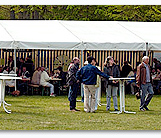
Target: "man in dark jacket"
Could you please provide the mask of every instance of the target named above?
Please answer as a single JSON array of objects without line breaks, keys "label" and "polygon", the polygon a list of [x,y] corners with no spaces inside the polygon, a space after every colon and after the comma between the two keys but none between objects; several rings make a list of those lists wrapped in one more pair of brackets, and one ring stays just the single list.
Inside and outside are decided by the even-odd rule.
[{"label": "man in dark jacket", "polygon": [[[90,112],[94,113],[95,111],[95,95],[96,89],[95,84],[96,86],[97,75],[99,75],[106,78],[107,80],[109,77],[109,76],[103,73],[96,67],[92,65],[94,61],[94,58],[90,56],[90,57],[87,58],[87,60],[89,64],[83,67],[77,72],[76,76],[78,80],[84,84],[84,109],[87,113]],[[89,103],[89,95],[91,95],[90,106]]]},{"label": "man in dark jacket", "polygon": [[149,110],[148,107],[147,107],[152,98],[154,93],[153,91],[152,82],[152,78],[149,63],[148,65],[149,61],[149,57],[145,56],[142,59],[143,62],[137,67],[136,83],[139,88],[141,88],[142,92],[141,95],[140,110],[143,111],[145,110],[143,109]]},{"label": "man in dark jacket", "polygon": [[75,57],[74,59],[73,57],[73,63],[71,67],[70,67],[68,71],[67,84],[69,87],[69,92],[68,99],[70,102],[70,111],[81,111],[77,109],[76,108],[76,101],[77,93],[79,85],[77,81],[76,74],[79,68],[79,62],[80,62],[79,58]]}]

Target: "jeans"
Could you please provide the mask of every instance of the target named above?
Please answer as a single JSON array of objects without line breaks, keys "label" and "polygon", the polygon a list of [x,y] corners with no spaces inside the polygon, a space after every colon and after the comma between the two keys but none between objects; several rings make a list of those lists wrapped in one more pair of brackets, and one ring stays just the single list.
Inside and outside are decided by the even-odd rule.
[{"label": "jeans", "polygon": [[153,88],[151,83],[147,83],[145,84],[141,84],[141,88],[142,92],[141,93],[141,97],[140,108],[143,108],[145,104],[146,107],[147,105],[148,107],[148,105],[152,98],[154,93]]},{"label": "jeans", "polygon": [[107,98],[106,96],[107,100],[107,105],[106,109],[109,110],[110,108],[111,97],[111,93],[112,93],[113,99],[114,109],[118,109],[117,97],[117,93],[118,87],[110,85],[109,84],[107,89],[106,87]]},{"label": "jeans", "polygon": [[75,83],[69,87],[69,90],[68,99],[70,102],[70,110],[75,109],[76,105],[76,101],[78,88],[78,83]]},{"label": "jeans", "polygon": [[49,83],[45,86],[51,87],[50,88],[50,94],[54,93],[54,85],[53,85]]}]

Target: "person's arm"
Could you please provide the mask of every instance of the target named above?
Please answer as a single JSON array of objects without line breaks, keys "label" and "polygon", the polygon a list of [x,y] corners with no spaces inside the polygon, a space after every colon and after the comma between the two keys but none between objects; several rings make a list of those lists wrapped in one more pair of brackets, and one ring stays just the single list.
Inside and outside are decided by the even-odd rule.
[{"label": "person's arm", "polygon": [[139,88],[140,86],[140,66],[137,67],[136,79],[136,83]]},{"label": "person's arm", "polygon": [[111,78],[110,77],[110,76],[102,72],[97,68],[95,67],[96,74],[97,74],[107,79]]},{"label": "person's arm", "polygon": [[76,76],[77,80],[79,80],[80,81],[81,69],[77,71]]},{"label": "person's arm", "polygon": [[51,79],[47,73],[46,71],[45,73],[45,80],[48,81]]}]

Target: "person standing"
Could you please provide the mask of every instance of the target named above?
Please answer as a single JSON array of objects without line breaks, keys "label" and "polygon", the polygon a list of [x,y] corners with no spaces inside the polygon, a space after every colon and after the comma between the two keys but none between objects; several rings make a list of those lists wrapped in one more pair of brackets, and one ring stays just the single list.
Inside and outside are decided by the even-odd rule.
[{"label": "person standing", "polygon": [[80,61],[78,57],[74,57],[73,60],[73,64],[70,64],[70,67],[68,71],[67,84],[69,87],[69,92],[68,99],[70,102],[70,111],[81,111],[77,109],[76,108],[76,103],[77,93],[79,85],[78,80],[77,82],[76,74],[79,68],[79,65]]},{"label": "person standing", "polygon": [[130,72],[131,70],[132,72],[132,68],[128,61],[124,61],[124,65],[122,66],[121,77],[127,77]]},{"label": "person standing", "polygon": [[[110,109],[111,95],[112,93],[113,98],[114,110],[117,111],[118,111],[117,95],[118,87],[118,81],[108,81],[110,80],[106,81],[106,87],[107,101],[107,105],[106,110],[108,111]],[[104,73],[115,78],[119,78],[120,77],[120,73],[119,66],[114,63],[113,57],[109,56],[108,56],[105,63],[104,68]]]},{"label": "person standing", "polygon": [[8,61],[8,67],[13,68],[14,66],[14,61],[12,56],[9,56]]},{"label": "person standing", "polygon": [[[96,86],[95,84],[96,89],[95,98],[96,99],[95,104],[95,110],[97,110],[98,104],[99,103],[98,99],[99,101],[98,96],[99,92],[101,92],[100,89],[101,80],[99,75],[97,75]],[[91,65],[96,66],[100,71],[101,69],[97,64],[96,60],[94,57],[94,63]]]},{"label": "person standing", "polygon": [[[93,66],[92,64],[95,62],[93,57],[89,56],[87,59],[88,63],[89,64],[83,67],[77,72],[76,76],[77,80],[78,80],[84,84],[84,112],[85,110],[88,114],[90,112],[95,113],[95,97],[96,89],[95,84],[96,86],[97,75],[99,75],[106,78],[107,80],[109,77],[109,76],[100,71],[97,67]],[[90,105],[89,103],[89,95],[91,95]]]},{"label": "person standing", "polygon": [[27,58],[25,62],[26,68],[29,72],[31,75],[32,76],[33,76],[34,66],[32,59],[32,58],[31,54],[30,56],[27,56]]},{"label": "person standing", "polygon": [[[147,107],[150,102],[152,98],[154,93],[152,85],[152,79],[150,67],[148,63],[149,63],[149,58],[148,56],[144,56],[142,59],[142,62],[137,68],[136,83],[138,87],[142,90],[141,94],[140,109],[142,111],[146,111],[143,109],[149,110],[148,107]],[[145,98],[146,96],[146,100]]]}]

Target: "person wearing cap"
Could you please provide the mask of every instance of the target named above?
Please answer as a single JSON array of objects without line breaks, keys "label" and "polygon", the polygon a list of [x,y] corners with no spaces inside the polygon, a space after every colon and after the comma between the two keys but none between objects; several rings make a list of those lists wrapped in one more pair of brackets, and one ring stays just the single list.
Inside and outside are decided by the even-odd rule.
[{"label": "person wearing cap", "polygon": [[[108,81],[110,80],[106,81],[106,85],[107,103],[106,109],[107,111],[110,110],[111,96],[111,95],[113,96],[114,110],[117,111],[118,111],[117,95],[118,87],[118,81]],[[104,73],[108,75],[113,76],[115,78],[119,78],[120,76],[120,70],[118,65],[116,65],[113,59],[114,58],[110,56],[109,55],[106,59],[104,66]]]},{"label": "person wearing cap", "polygon": [[[85,66],[80,69],[76,74],[76,76],[77,80],[78,80],[84,84],[84,111],[88,112],[86,113],[92,112],[90,113],[95,113],[95,97],[96,89],[95,84],[96,86],[97,75],[99,75],[106,78],[107,80],[110,76],[105,74],[102,72],[96,67],[92,65],[93,63],[94,62],[95,62],[93,57],[89,56],[88,58],[87,56],[88,65]],[[89,95],[91,95],[90,105],[89,103]]]},{"label": "person wearing cap", "polygon": [[67,69],[69,69],[68,72],[67,77],[68,75],[67,80],[67,85],[69,86],[69,90],[68,99],[70,102],[70,111],[81,111],[77,109],[76,108],[76,103],[77,93],[79,85],[79,83],[77,81],[76,77],[76,73],[78,70],[79,69],[79,65],[80,61],[78,57],[74,57],[73,59],[73,63],[68,66],[71,66]]}]

